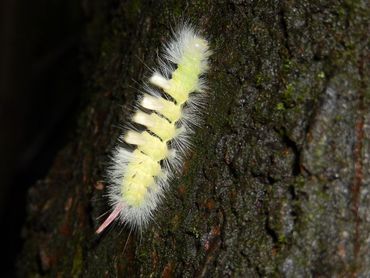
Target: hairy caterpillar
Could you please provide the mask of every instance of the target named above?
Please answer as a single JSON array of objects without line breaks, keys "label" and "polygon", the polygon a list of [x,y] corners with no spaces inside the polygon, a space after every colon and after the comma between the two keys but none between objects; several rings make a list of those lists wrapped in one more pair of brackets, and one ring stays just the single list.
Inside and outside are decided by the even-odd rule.
[{"label": "hairy caterpillar", "polygon": [[145,86],[145,92],[139,101],[139,106],[131,119],[138,128],[131,128],[121,138],[129,147],[116,146],[108,172],[110,184],[108,190],[109,203],[112,207],[112,212],[95,232],[100,234],[113,220],[117,219],[122,223],[126,223],[130,228],[140,230],[148,224],[168,187],[169,182],[181,168],[183,159],[190,147],[190,137],[195,127],[199,122],[199,112],[201,112],[206,89],[204,75],[208,68],[208,59],[211,54],[207,40],[202,37],[190,25],[185,25],[174,33],[174,37],[170,42],[164,45],[164,54],[163,59],[159,59],[159,69],[155,70],[149,80],[153,87]]}]

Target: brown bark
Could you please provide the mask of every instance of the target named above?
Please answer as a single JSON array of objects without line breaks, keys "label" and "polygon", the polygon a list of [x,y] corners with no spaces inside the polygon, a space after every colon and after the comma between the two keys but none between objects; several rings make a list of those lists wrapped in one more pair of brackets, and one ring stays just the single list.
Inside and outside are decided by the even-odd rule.
[{"label": "brown bark", "polygon": [[[18,262],[20,275],[39,275],[69,277],[159,276],[210,277],[246,276],[301,277],[319,276],[328,277],[370,277],[369,235],[370,227],[370,147],[369,38],[369,7],[366,1],[331,2],[321,1],[224,1],[220,3],[206,1],[151,3],[136,1],[120,1],[99,7],[96,1],[85,4],[85,11],[92,19],[86,28],[86,46],[88,50],[84,62],[84,71],[90,85],[86,94],[90,102],[80,115],[78,133],[56,158],[48,176],[36,184],[29,192],[28,220],[24,229],[25,246]],[[147,70],[141,61],[155,67],[156,50],[169,36],[171,27],[185,16],[198,25],[209,38],[214,51],[209,76],[210,97],[204,125],[195,134],[195,149],[186,162],[183,173],[171,185],[171,190],[157,212],[152,225],[141,234],[130,234],[128,229],[116,226],[99,238],[93,233],[100,222],[97,217],[107,210],[102,181],[108,155],[121,131],[117,126],[129,120],[130,108],[135,100],[137,85],[132,80],[142,80]]]}]

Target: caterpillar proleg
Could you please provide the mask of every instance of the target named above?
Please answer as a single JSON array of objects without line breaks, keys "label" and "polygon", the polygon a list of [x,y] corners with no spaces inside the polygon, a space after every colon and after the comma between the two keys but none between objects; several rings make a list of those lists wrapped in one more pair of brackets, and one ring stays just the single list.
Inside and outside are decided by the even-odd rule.
[{"label": "caterpillar proleg", "polygon": [[181,168],[183,160],[191,145],[190,138],[195,126],[198,125],[206,88],[204,76],[208,68],[208,59],[211,54],[207,40],[202,37],[190,25],[184,25],[175,32],[171,41],[164,45],[164,54],[163,59],[159,59],[159,68],[155,70],[149,80],[151,86],[145,86],[145,91],[139,101],[139,105],[132,118],[133,122],[143,129],[130,128],[120,139],[127,144],[133,146],[133,148],[117,146],[114,151],[108,173],[109,184],[108,191],[109,202],[113,211],[95,232],[100,233],[116,219],[134,229],[140,230],[146,227],[152,218],[155,210],[160,203],[171,179],[175,177]]}]

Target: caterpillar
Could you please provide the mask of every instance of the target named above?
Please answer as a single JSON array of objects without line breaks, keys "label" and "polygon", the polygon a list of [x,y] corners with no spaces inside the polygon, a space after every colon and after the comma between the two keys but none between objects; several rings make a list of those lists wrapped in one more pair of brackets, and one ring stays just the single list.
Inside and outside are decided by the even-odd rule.
[{"label": "caterpillar", "polygon": [[148,225],[169,186],[169,182],[180,172],[183,162],[191,146],[190,140],[195,128],[200,122],[200,115],[204,107],[206,92],[206,84],[204,74],[208,71],[209,57],[211,53],[207,40],[203,37],[189,24],[185,24],[172,34],[173,36],[169,43],[164,44],[164,55],[158,61],[158,69],[154,70],[149,80],[150,85],[144,85],[145,92],[139,98],[136,110],[132,117],[133,124],[119,139],[127,146],[117,145],[114,149],[107,175],[109,180],[108,193],[108,198],[112,211],[95,232],[99,234],[115,220],[125,223],[132,229],[141,230]]}]

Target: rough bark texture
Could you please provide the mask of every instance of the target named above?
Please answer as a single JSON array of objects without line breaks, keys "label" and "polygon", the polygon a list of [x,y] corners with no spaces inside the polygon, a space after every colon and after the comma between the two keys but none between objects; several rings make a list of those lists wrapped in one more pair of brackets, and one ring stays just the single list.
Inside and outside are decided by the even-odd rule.
[{"label": "rough bark texture", "polygon": [[[19,274],[28,276],[89,277],[137,276],[164,277],[180,276],[189,277],[267,276],[280,277],[370,277],[370,163],[369,18],[369,4],[365,1],[282,1],[199,1],[162,3],[142,1],[84,1],[84,9],[90,20],[86,28],[86,54],[83,67],[89,86],[84,96],[91,100],[80,116],[78,130],[72,140],[57,156],[47,177],[36,184],[29,192],[28,220],[24,229],[25,246],[18,262]],[[103,187],[104,164],[121,131],[117,126],[129,120],[130,109],[136,98],[138,85],[133,80],[141,80],[148,71],[140,60],[151,66],[155,65],[157,49],[170,33],[170,27],[185,17],[191,19],[209,36],[214,53],[209,74],[210,98],[203,128],[197,130],[195,138],[196,147],[186,162],[183,173],[172,184],[172,190],[156,213],[155,222],[142,234],[130,234],[126,228],[116,227],[98,238],[93,232],[99,223],[97,217],[107,210]]]}]

